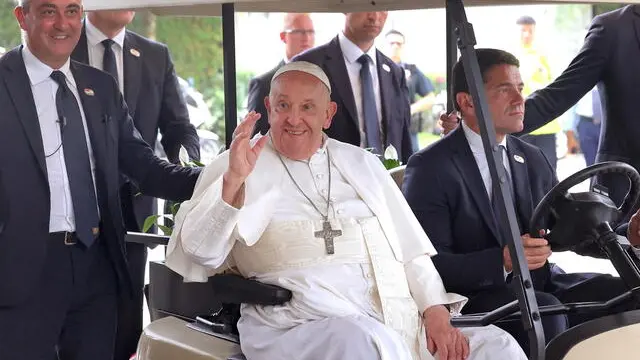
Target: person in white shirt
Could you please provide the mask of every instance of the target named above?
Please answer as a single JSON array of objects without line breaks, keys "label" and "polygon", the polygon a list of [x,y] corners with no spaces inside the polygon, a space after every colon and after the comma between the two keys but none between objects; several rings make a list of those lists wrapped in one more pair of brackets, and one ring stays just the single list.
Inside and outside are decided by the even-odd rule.
[{"label": "person in white shirt", "polygon": [[398,188],[375,155],[361,148],[328,138],[322,131],[330,125],[337,106],[330,99],[331,85],[323,70],[312,63],[295,61],[281,67],[274,75],[268,102],[270,132],[250,139],[252,127],[260,116],[252,111],[237,128],[230,149],[206,167],[191,199],[181,205],[167,250],[166,264],[189,281],[206,282],[210,276],[233,267],[244,276],[289,289],[294,294],[290,302],[277,306],[242,305],[238,326],[242,350],[248,359],[391,359],[395,360],[432,359],[434,352],[439,359],[525,359],[524,354],[511,336],[496,327],[455,329],[450,325],[450,315],[459,313],[467,298],[446,291],[430,259],[436,252],[411,211]]}]

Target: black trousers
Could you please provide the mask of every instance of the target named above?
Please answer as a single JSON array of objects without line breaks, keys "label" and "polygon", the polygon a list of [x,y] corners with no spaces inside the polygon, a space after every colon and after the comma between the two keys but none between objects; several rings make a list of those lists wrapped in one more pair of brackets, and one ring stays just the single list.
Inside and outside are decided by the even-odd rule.
[{"label": "black trousers", "polygon": [[[103,239],[99,239],[88,249],[81,244],[65,245],[63,234],[50,235],[45,262],[40,280],[34,287],[34,291],[26,301],[14,306],[0,307],[0,358],[4,360],[49,360],[57,358],[61,360],[111,360],[115,335],[117,286],[115,272],[109,259]],[[6,276],[19,276],[19,274],[6,274]]]},{"label": "black trousers", "polygon": [[[552,292],[536,291],[536,299],[539,306],[556,305],[564,303],[596,301],[603,302],[623,293],[628,290],[621,278],[611,276],[607,274],[599,275],[567,289],[553,291],[553,286],[546,286]],[[553,315],[542,317],[542,323],[545,334],[545,339],[547,343],[555,337],[571,327],[592,319],[610,314],[639,308],[637,303],[632,302],[622,305],[609,312],[600,312],[585,314]],[[496,308],[516,300],[515,292],[509,286],[499,289],[486,291],[470,298],[468,302],[463,309],[463,313],[468,314],[492,311]],[[520,321],[499,322],[495,325],[508,332],[516,339],[525,352],[529,352],[529,342],[528,335],[524,330]]]},{"label": "black trousers", "polygon": [[[112,360],[129,360],[136,351],[138,342],[141,335],[143,322],[143,292],[147,255],[147,249],[145,245],[133,243],[126,243],[125,246],[129,273],[131,277],[133,293],[133,297],[120,297],[118,300],[117,328],[114,355]],[[125,226],[128,231],[140,231],[140,226],[136,218],[134,206],[132,199],[135,195],[131,183],[126,183],[121,186],[120,192],[123,216]]]},{"label": "black trousers", "polygon": [[138,342],[141,335],[143,323],[143,292],[147,253],[146,245],[133,243],[127,243],[126,245],[128,266],[131,277],[133,289],[133,297],[123,296],[118,299],[117,307],[118,311],[117,318],[118,318],[116,342],[113,360],[129,360],[131,356],[136,352]]}]

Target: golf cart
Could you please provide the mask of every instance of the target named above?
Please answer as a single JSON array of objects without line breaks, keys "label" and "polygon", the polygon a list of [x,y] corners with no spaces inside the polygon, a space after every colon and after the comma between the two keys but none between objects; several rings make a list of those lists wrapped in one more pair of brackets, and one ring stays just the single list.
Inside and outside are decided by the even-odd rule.
[{"label": "golf cart", "polygon": [[[622,246],[612,229],[635,208],[640,188],[640,175],[631,167],[621,163],[605,163],[592,166],[570,177],[552,189],[537,207],[531,222],[531,229],[538,228],[549,215],[556,221],[548,236],[553,250],[591,251],[609,258],[629,288],[628,292],[604,303],[582,303],[538,308],[530,276],[527,268],[510,193],[498,170],[499,161],[492,121],[489,117],[474,49],[475,41],[473,29],[467,21],[462,0],[397,0],[370,1],[360,0],[324,1],[240,1],[222,4],[211,0],[113,0],[108,3],[86,0],[86,9],[149,8],[159,15],[210,15],[223,17],[223,35],[226,101],[225,106],[227,140],[236,125],[234,11],[341,12],[396,10],[447,6],[447,53],[449,70],[457,56],[456,44],[465,56],[464,68],[469,75],[469,86],[474,95],[475,106],[480,110],[481,133],[492,178],[501,185],[497,196],[502,206],[499,217],[503,233],[509,235],[509,250],[514,263],[513,282],[517,285],[518,300],[486,314],[467,315],[451,319],[454,326],[475,326],[486,325],[512,318],[520,318],[530,335],[530,359],[566,359],[571,357],[574,348],[584,344],[588,355],[585,359],[600,358],[591,342],[612,329],[619,331],[614,338],[624,340],[607,344],[607,356],[612,357],[612,351],[621,351],[627,357],[635,351],[633,341],[623,341],[628,338],[638,339],[640,316],[638,312],[619,314],[589,322],[572,329],[553,340],[545,350],[541,316],[552,314],[610,309],[625,301],[638,301],[640,297],[640,262],[632,248]],[[174,317],[156,320],[145,331],[140,343],[139,359],[189,358],[226,359],[239,352],[235,327],[240,303],[271,305],[286,302],[292,296],[288,290],[259,283],[233,275],[216,275],[204,284],[182,284],[179,276],[158,264],[151,264],[150,304],[154,320],[167,313]],[[568,190],[583,180],[609,172],[617,172],[627,176],[633,186],[622,206],[616,207],[605,193],[597,190],[569,195]],[[515,1],[467,0],[466,5],[541,3],[550,1]],[[128,241],[148,243],[162,243],[165,239],[148,235],[130,234]],[[179,318],[192,319],[201,314],[211,314],[189,325],[214,336],[208,337],[200,332],[187,329],[184,322],[173,320]]]}]

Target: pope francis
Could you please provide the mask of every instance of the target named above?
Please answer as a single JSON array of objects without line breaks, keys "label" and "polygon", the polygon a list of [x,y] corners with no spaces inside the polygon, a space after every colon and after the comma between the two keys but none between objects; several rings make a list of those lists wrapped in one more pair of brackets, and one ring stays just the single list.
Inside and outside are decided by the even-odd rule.
[{"label": "pope francis", "polygon": [[175,219],[175,227],[168,246],[166,264],[189,281],[206,282],[210,275],[232,268],[245,276],[289,289],[293,294],[292,301],[280,306],[243,305],[238,326],[242,351],[248,359],[348,360],[501,359],[527,359],[518,344],[505,332],[494,326],[457,329],[450,325],[450,316],[457,314],[467,299],[446,291],[430,257],[437,253],[395,184],[377,157],[365,150],[327,138],[322,131],[330,126],[337,105],[330,100],[331,82],[320,68],[308,62],[291,62],[280,68],[273,76],[270,96],[265,100],[271,128],[267,135],[250,138],[253,127],[260,115],[252,112],[237,127],[230,148],[206,167],[197,184],[192,199],[183,203]]}]

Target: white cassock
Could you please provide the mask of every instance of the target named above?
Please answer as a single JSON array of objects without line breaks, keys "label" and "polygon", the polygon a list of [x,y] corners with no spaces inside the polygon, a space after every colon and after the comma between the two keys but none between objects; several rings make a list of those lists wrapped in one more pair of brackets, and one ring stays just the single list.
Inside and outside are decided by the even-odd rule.
[{"label": "white cassock", "polygon": [[[292,291],[292,300],[280,306],[243,305],[238,326],[243,353],[249,359],[335,360],[339,359],[424,360],[433,358],[427,349],[420,313],[433,305],[447,305],[452,313],[458,313],[467,299],[457,294],[447,293],[430,258],[436,252],[396,185],[378,159],[372,153],[328,138],[322,147],[307,161],[295,161],[283,158],[293,177],[305,193],[324,214],[331,176],[331,191],[329,217],[332,229],[342,231],[342,235],[333,239],[335,254],[327,254],[325,239],[316,237],[315,232],[322,230],[322,217],[298,189],[284,167],[270,142],[266,144],[251,175],[245,181],[244,205],[238,210],[221,200],[222,176],[228,165],[228,152],[223,153],[206,168],[198,181],[192,199],[182,204],[175,220],[175,227],[168,246],[166,264],[189,281],[206,282],[209,276],[234,267],[245,277],[253,277],[264,283],[278,285]],[[471,359],[527,359],[513,337],[495,326],[489,326],[481,328],[462,328],[463,333],[470,339]]]}]

